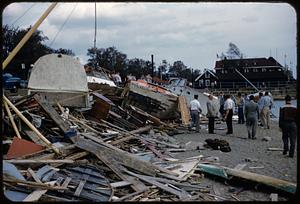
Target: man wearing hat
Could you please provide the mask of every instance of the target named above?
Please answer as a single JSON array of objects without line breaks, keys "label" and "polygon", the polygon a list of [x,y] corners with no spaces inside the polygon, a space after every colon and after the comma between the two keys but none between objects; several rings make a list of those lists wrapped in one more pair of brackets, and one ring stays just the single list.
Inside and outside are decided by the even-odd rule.
[{"label": "man wearing hat", "polygon": [[297,134],[297,126],[296,122],[297,110],[296,106],[292,105],[291,102],[291,97],[288,95],[286,95],[285,100],[285,105],[280,108],[279,115],[279,126],[282,131],[282,138],[284,147],[283,154],[284,155],[286,155],[289,151],[289,157],[293,158],[294,155],[295,145]]}]

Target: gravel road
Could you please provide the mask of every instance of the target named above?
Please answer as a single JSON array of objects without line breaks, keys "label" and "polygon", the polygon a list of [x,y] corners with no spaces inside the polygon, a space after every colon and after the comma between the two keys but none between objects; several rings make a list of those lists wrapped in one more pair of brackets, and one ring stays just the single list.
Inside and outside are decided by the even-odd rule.
[{"label": "gravel road", "polygon": [[[286,156],[282,155],[282,151],[268,151],[268,147],[283,148],[282,137],[282,133],[279,131],[278,122],[272,120],[270,129],[265,129],[258,127],[256,140],[248,139],[247,135],[246,124],[239,124],[235,121],[233,121],[233,135],[226,135],[226,130],[215,130],[215,134],[208,134],[207,125],[203,124],[200,133],[186,131],[182,134],[175,135],[174,138],[182,145],[188,144],[187,151],[176,154],[175,157],[182,159],[198,155],[218,157],[220,165],[232,168],[239,164],[248,164],[242,169],[251,172],[261,174],[288,181],[295,183],[297,183],[297,149],[294,158],[290,158]],[[270,201],[270,194],[273,192],[279,195],[278,200],[286,200],[291,198],[290,195],[286,195],[276,191],[276,190],[258,186],[246,187],[244,184],[248,182],[244,182],[240,187],[244,185],[244,190],[235,197],[242,201],[253,201],[257,200],[262,201]],[[229,200],[237,200],[233,198],[232,199],[230,190],[234,187],[237,189],[239,184],[234,184],[237,186],[227,185],[225,181],[213,177],[205,176],[203,182],[213,186],[216,191],[215,193],[226,198]],[[227,153],[217,150],[213,150],[208,148],[201,150],[195,150],[199,143],[205,144],[205,139],[209,138],[214,139],[223,139],[229,142],[232,151]],[[219,129],[226,128],[226,122],[221,122],[220,124],[216,124],[214,128]],[[270,141],[264,141],[261,139],[267,136],[272,138]]]}]

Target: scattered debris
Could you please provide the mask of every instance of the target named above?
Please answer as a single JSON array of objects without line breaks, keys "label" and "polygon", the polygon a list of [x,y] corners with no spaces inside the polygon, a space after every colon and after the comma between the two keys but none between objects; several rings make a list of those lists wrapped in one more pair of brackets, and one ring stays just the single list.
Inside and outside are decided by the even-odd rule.
[{"label": "scattered debris", "polygon": [[271,137],[270,136],[266,136],[261,139],[264,141],[268,141],[266,142],[271,141]]}]

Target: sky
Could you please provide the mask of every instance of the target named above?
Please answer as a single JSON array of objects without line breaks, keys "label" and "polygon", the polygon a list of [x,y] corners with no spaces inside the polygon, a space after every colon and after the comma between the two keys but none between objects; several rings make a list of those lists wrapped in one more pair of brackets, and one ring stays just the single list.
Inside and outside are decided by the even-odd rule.
[{"label": "sky", "polygon": [[[153,54],[155,66],[159,66],[164,59],[171,63],[180,59],[187,67],[201,70],[214,68],[217,59],[217,54],[226,53],[230,42],[234,43],[240,50],[245,58],[273,56],[281,65],[288,65],[296,78],[297,57],[296,52],[296,12],[292,6],[286,3],[211,3],[197,2],[184,3],[180,2],[168,3],[124,3],[103,3],[97,2],[97,30],[96,47],[101,48],[107,48],[113,46],[119,51],[127,55],[128,59],[138,58],[151,61],[151,54]],[[85,3],[76,2],[72,3],[59,3],[38,28],[50,39],[44,43],[55,49],[62,48],[71,49],[84,65],[88,60],[87,49],[93,47],[94,43],[95,23],[94,3]],[[4,8],[2,23],[22,28],[26,28],[34,24],[51,3],[35,3],[13,3]]]}]

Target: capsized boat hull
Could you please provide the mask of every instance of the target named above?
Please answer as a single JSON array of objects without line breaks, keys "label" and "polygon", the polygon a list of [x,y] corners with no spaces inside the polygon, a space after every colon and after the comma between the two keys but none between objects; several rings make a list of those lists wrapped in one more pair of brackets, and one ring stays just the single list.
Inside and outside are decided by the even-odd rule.
[{"label": "capsized boat hull", "polygon": [[146,82],[138,80],[139,81],[132,81],[127,84],[122,95],[124,98],[122,106],[132,105],[137,107],[150,114],[158,118],[163,120],[170,119],[174,119],[180,117],[176,113],[178,97],[167,90],[161,87],[155,85],[149,84]]}]

